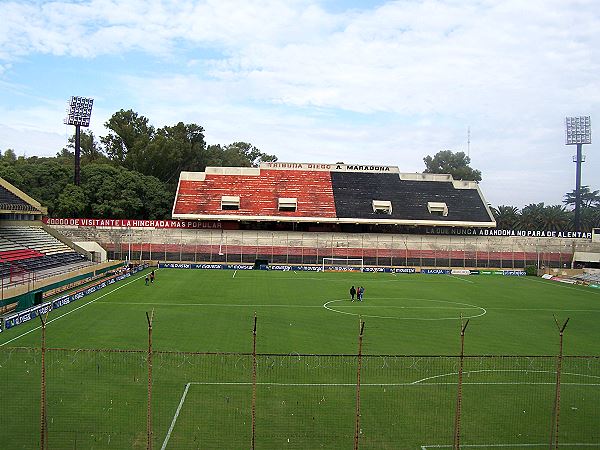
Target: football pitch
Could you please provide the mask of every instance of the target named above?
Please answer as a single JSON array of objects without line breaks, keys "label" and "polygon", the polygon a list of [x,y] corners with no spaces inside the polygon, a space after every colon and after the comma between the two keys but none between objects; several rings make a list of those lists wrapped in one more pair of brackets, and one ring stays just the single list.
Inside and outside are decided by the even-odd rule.
[{"label": "football pitch", "polygon": [[[48,436],[49,448],[145,448],[148,376],[146,312],[153,312],[152,402],[153,448],[250,448],[252,434],[253,384],[253,325],[257,316],[256,347],[255,448],[353,448],[356,422],[359,318],[364,322],[360,383],[359,448],[419,449],[452,448],[457,394],[461,318],[470,320],[465,333],[465,355],[461,410],[461,443],[464,448],[548,448],[552,438],[559,333],[555,322],[570,319],[564,333],[559,432],[560,448],[600,448],[600,360],[600,291],[528,277],[474,276],[368,273],[333,273],[159,269],[154,283],[146,287],[143,272],[50,313],[46,333],[46,357]],[[0,383],[3,397],[0,412],[0,441],[9,448],[35,448],[40,443],[40,323],[38,319],[0,333]],[[352,285],[365,287],[364,302],[351,302],[348,291]]]}]

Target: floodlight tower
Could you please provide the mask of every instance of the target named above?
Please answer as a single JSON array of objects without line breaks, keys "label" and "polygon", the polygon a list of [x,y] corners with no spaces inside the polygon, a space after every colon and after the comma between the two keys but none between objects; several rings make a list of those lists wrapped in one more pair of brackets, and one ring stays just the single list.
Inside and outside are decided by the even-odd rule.
[{"label": "floodlight tower", "polygon": [[591,125],[590,116],[580,116],[578,117],[566,117],[565,121],[566,129],[566,145],[577,145],[577,154],[573,157],[573,161],[577,164],[576,169],[576,193],[575,216],[575,231],[580,231],[580,223],[581,183],[581,165],[585,160],[582,154],[582,144],[591,144]]},{"label": "floodlight tower", "polygon": [[74,184],[78,186],[80,183],[80,126],[89,127],[93,102],[93,98],[88,98],[76,96],[72,96],[67,107],[67,116],[64,120],[64,123],[68,125],[75,125],[76,129],[75,138],[75,165]]}]

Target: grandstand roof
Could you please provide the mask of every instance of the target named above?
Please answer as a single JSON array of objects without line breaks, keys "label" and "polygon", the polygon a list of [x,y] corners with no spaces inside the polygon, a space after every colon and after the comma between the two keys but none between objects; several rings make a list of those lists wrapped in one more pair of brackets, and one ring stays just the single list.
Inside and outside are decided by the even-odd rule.
[{"label": "grandstand roof", "polygon": [[38,202],[2,178],[0,178],[0,213],[19,212],[34,213],[43,214],[47,214],[47,209]]},{"label": "grandstand roof", "polygon": [[495,227],[495,222],[477,182],[454,180],[451,175],[402,173],[394,166],[294,163],[264,163],[258,168],[224,167],[207,167],[205,172],[181,172],[172,214],[174,219],[311,222],[320,223],[355,223],[380,224]]}]

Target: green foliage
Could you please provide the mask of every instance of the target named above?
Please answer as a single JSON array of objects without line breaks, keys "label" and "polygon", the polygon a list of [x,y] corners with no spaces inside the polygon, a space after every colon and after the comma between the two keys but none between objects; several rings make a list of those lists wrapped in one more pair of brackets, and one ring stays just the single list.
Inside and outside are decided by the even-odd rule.
[{"label": "green foliage", "polygon": [[17,157],[13,149],[7,149],[0,158],[0,176],[10,182],[47,207],[50,216],[152,219],[162,219],[169,218],[180,171],[202,171],[208,166],[257,166],[264,161],[276,161],[278,157],[263,153],[250,143],[238,142],[225,146],[205,144],[204,130],[200,125],[179,123],[157,129],[152,126],[149,119],[132,110],[120,109],[104,124],[109,133],[98,140],[90,130],[83,130],[80,136],[81,160],[81,187],[73,186],[73,174],[75,135],[71,136],[66,147],[58,151],[55,158]]},{"label": "green foliage", "polygon": [[109,131],[108,135],[100,138],[106,154],[110,161],[149,176],[153,176],[166,183],[170,191],[174,192],[181,171],[202,171],[208,166],[256,166],[265,161],[277,161],[276,156],[263,153],[253,145],[243,142],[238,142],[222,147],[218,145],[207,145],[204,136],[204,129],[199,125],[180,122],[173,126],[167,126],[157,129],[149,124],[149,119],[131,110],[119,110],[104,124]]},{"label": "green foliage", "polygon": [[83,167],[81,176],[82,180],[81,187],[88,202],[85,212],[90,217],[131,218],[144,219],[158,219],[167,218],[173,202],[173,196],[160,181],[153,177],[145,176],[137,172],[127,170],[121,167],[117,167],[107,164],[93,164]]},{"label": "green foliage", "polygon": [[17,158],[16,155],[15,151],[12,149],[7,149],[2,157],[2,160],[8,163],[10,163],[15,162]]},{"label": "green foliage", "polygon": [[55,214],[60,217],[83,217],[85,213],[87,204],[87,200],[82,188],[73,184],[68,184],[60,194],[56,203]]},{"label": "green foliage", "polygon": [[235,142],[225,147],[224,152],[226,164],[228,166],[245,166],[258,167],[263,162],[272,162],[277,161],[277,157],[273,155],[267,155],[251,144],[243,142]]},{"label": "green foliage", "polygon": [[178,180],[181,171],[201,171],[207,166],[206,144],[204,139],[203,128],[195,124],[186,124],[180,122],[172,127],[167,126],[158,130],[152,140],[145,147],[136,149],[130,157],[133,165],[139,172],[156,177],[174,188]]},{"label": "green foliage", "polygon": [[525,266],[525,271],[528,277],[529,276],[537,276],[537,267],[534,265],[527,265],[529,266]]},{"label": "green foliage", "polygon": [[[566,210],[564,206],[560,205],[546,205],[543,203],[529,204],[520,210],[516,207],[503,205],[496,208],[491,208],[497,223],[497,228],[505,229],[543,230],[552,231],[561,231],[572,230],[574,225],[574,215],[573,211]],[[581,209],[581,231],[588,232],[593,228],[600,227],[600,207],[586,207]]]},{"label": "green foliage", "polygon": [[105,123],[105,127],[109,130],[108,134],[100,139],[109,158],[114,161],[123,164],[127,167],[135,169],[135,152],[146,147],[154,135],[155,131],[153,126],[149,125],[149,119],[140,115],[132,110],[121,110],[117,112]]},{"label": "green foliage", "polygon": [[[589,186],[581,186],[580,193],[580,208],[596,208],[600,207],[600,190],[591,191]],[[576,189],[570,192],[565,194],[563,202],[565,205],[570,206],[574,208],[576,204]]]},{"label": "green foliage", "polygon": [[513,229],[518,228],[519,222],[519,211],[517,207],[509,206],[502,205],[497,208],[492,208],[492,212],[497,224],[497,228],[502,229]]},{"label": "green foliage", "polygon": [[59,196],[64,190],[67,185],[72,182],[73,172],[71,167],[62,163],[60,158],[42,158],[33,157],[29,158],[19,158],[12,163],[6,164],[3,160],[0,166],[0,176],[16,186],[41,203],[48,208],[49,215],[53,215],[56,208]]},{"label": "green foliage", "polygon": [[[85,130],[81,132],[80,137],[81,165],[89,163],[107,162],[108,160],[104,154],[103,149],[91,130]],[[75,140],[75,134],[68,138],[68,144],[66,149],[63,149],[61,153],[57,154],[57,157],[69,155],[71,159],[74,158]]]},{"label": "green foliage", "polygon": [[173,193],[158,179],[109,164],[90,164],[82,166],[81,175],[81,186],[77,187],[73,183],[73,171],[72,162],[62,157],[52,158],[33,158],[19,159],[10,164],[0,160],[0,176],[28,194],[48,208],[49,216],[68,217],[131,218],[142,219],[164,219],[169,217],[174,197]]},{"label": "green foliage", "polygon": [[463,152],[457,152],[455,153],[449,150],[446,150],[436,153],[433,157],[429,156],[423,158],[426,168],[423,173],[446,174],[450,174],[457,180],[482,181],[481,172],[470,167],[470,158]]}]

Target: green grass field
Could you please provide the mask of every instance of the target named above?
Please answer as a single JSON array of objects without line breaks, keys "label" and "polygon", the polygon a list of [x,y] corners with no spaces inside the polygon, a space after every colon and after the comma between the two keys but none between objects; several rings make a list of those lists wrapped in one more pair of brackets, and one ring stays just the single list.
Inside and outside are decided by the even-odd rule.
[{"label": "green grass field", "polygon": [[[147,363],[145,350],[148,338],[145,312],[154,311],[153,336],[153,400],[154,448],[249,448],[251,435],[253,315],[257,315],[256,449],[352,448],[354,437],[359,316],[365,322],[361,382],[360,449],[427,449],[452,447],[460,334],[460,315],[471,320],[466,331],[461,443],[468,448],[548,448],[555,390],[558,333],[553,315],[560,321],[571,318],[565,331],[564,359],[561,395],[560,448],[600,447],[600,360],[583,355],[600,355],[600,291],[527,277],[471,276],[243,271],[215,271],[160,269],[154,284],[146,287],[140,274],[50,313],[46,346],[61,349],[47,352],[49,448],[146,448]],[[39,319],[0,333],[0,383],[3,392],[0,413],[1,448],[39,448],[40,349]],[[364,303],[350,302],[348,291],[352,284],[366,287]]]}]

